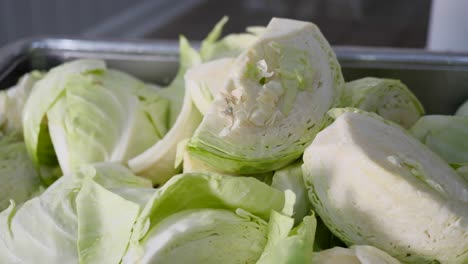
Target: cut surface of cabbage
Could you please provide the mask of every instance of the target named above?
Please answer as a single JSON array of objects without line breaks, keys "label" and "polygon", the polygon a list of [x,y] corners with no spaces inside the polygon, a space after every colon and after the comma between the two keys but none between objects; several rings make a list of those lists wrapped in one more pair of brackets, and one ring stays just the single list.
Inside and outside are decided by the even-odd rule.
[{"label": "cut surface of cabbage", "polygon": [[442,263],[466,263],[468,256],[468,183],[445,162],[402,128],[386,121],[377,115],[357,110],[346,109],[339,114],[334,123],[319,133],[314,141],[305,151],[303,171],[310,198],[316,211],[333,233],[349,245],[358,244],[366,244],[378,247],[403,262],[414,263],[432,261],[438,261]]},{"label": "cut surface of cabbage", "polygon": [[337,101],[344,81],[338,63],[332,50],[316,26],[310,23],[284,19],[273,18],[264,32],[252,46],[236,58],[225,87],[216,97],[188,145],[188,149],[194,157],[206,161],[210,164],[226,172],[234,174],[251,174],[268,172],[282,167],[299,157],[318,131],[323,127],[327,118],[325,114]]}]

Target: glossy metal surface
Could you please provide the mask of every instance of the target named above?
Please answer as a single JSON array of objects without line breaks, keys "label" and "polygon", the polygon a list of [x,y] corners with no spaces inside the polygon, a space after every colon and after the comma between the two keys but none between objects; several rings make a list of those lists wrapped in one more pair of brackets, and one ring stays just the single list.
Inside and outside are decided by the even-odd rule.
[{"label": "glossy metal surface", "polygon": [[[33,69],[46,70],[64,61],[79,58],[94,58],[105,59],[109,66],[125,71],[147,81],[163,84],[169,82],[174,75],[177,68],[178,53],[177,43],[172,41],[130,42],[76,39],[52,38],[25,40],[13,43],[0,50],[0,89],[6,88],[14,84],[21,75]],[[468,54],[442,53],[436,53],[410,49],[372,48],[352,47],[333,47],[342,66],[344,76],[347,81],[366,76],[373,76],[400,79],[409,86],[423,103],[428,113],[451,114],[459,104],[468,99]]]}]

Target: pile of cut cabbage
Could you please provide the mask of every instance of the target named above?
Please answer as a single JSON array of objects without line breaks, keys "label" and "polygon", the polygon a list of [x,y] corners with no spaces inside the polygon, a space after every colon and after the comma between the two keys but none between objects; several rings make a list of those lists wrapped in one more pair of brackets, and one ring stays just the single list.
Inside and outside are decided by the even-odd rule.
[{"label": "pile of cut cabbage", "polygon": [[377,264],[382,263],[468,263],[468,101],[453,115],[424,115],[423,106],[404,84],[397,80],[371,77],[345,82],[334,52],[317,27],[312,23],[273,17],[267,27],[250,27],[243,33],[219,38],[226,19],[221,20],[196,51],[183,36],[180,40],[180,67],[174,80],[166,88],[150,84],[110,67],[102,60],[84,59],[67,62],[46,72],[34,71],[23,76],[15,86],[0,92],[0,263],[205,263],[256,263],[260,264],[303,263]]}]

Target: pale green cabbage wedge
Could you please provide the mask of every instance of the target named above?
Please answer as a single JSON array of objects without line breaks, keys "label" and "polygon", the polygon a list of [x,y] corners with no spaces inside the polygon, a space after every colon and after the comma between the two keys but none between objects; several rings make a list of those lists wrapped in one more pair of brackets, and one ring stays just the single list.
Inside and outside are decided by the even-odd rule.
[{"label": "pale green cabbage wedge", "polygon": [[262,173],[278,169],[297,159],[319,130],[327,123],[326,112],[339,101],[343,80],[338,63],[332,50],[316,26],[311,23],[274,18],[269,24],[264,33],[250,48],[237,57],[226,86],[218,95],[188,145],[188,149],[195,158],[200,159],[227,173],[248,175]]},{"label": "pale green cabbage wedge", "polygon": [[295,201],[294,206],[293,217],[295,220],[295,224],[302,222],[304,217],[309,214],[312,208],[304,181],[301,167],[303,163],[299,161],[285,167],[277,171],[273,174],[271,186],[282,191],[289,190],[295,194]]},{"label": "pale green cabbage wedge", "polygon": [[49,134],[46,115],[49,110],[63,93],[65,85],[68,81],[69,77],[75,75],[84,75],[101,72],[105,70],[105,65],[103,61],[86,59],[69,62],[58,66],[50,70],[42,79],[35,83],[30,95],[24,106],[22,120],[25,141],[28,151],[34,162],[37,166],[42,165],[48,165],[53,166],[57,165],[57,160]]},{"label": "pale green cabbage wedge", "polygon": [[378,114],[384,118],[394,122],[406,128],[411,127],[424,113],[424,108],[420,102],[413,93],[409,90],[405,84],[398,80],[370,77],[367,77],[349,82],[345,86],[343,100],[341,104],[342,107],[353,107]]},{"label": "pale green cabbage wedge", "polygon": [[329,112],[337,119],[331,125],[319,133],[314,141],[305,151],[303,171],[310,198],[315,210],[332,232],[348,245],[365,244],[379,248],[405,263],[466,263],[468,259],[468,182],[459,175],[444,161],[399,126],[376,115],[355,109],[335,109]]},{"label": "pale green cabbage wedge", "polygon": [[196,65],[200,64],[202,60],[199,53],[194,49],[190,45],[187,39],[183,35],[179,39],[179,68],[177,74],[169,85],[161,90],[160,95],[170,100],[170,109],[168,126],[171,128],[175,126],[175,124],[180,117],[179,117],[183,111],[187,95],[186,94],[185,82],[184,77],[187,70]]},{"label": "pale green cabbage wedge", "polygon": [[284,193],[269,186],[253,178],[225,176],[215,174],[196,173],[178,175],[172,178],[162,187],[158,190],[142,212],[133,230],[131,243],[122,263],[187,263],[254,263],[260,257],[267,242],[267,231],[272,211],[283,212],[290,212]]},{"label": "pale green cabbage wedge", "polygon": [[349,248],[336,247],[326,250],[320,252],[314,253],[313,258],[311,263],[318,264],[401,264],[398,260],[389,255],[385,252],[378,249],[374,247],[365,245],[357,245]]},{"label": "pale green cabbage wedge", "polygon": [[445,160],[452,165],[468,163],[468,116],[455,116],[433,115],[428,115],[420,118],[410,130],[412,134],[433,151],[439,155]]},{"label": "pale green cabbage wedge", "polygon": [[[0,137],[2,133],[6,134],[11,133],[22,133],[22,115],[24,106],[35,83],[43,77],[42,73],[38,71],[33,71],[26,74],[21,77],[16,85],[5,90],[0,92]],[[2,115],[3,117],[3,123],[2,120]]]},{"label": "pale green cabbage wedge", "polygon": [[161,185],[174,175],[180,172],[180,168],[175,166],[177,145],[182,141],[192,136],[200,121],[220,87],[224,82],[224,77],[227,73],[228,63],[224,61],[219,64],[213,63],[219,68],[215,73],[211,63],[206,66],[196,66],[201,63],[221,58],[236,56],[259,37],[252,34],[229,35],[219,41],[222,29],[227,20],[226,16],[220,21],[203,41],[199,53],[192,48],[184,37],[180,37],[180,65],[179,70],[173,82],[166,88],[161,90],[161,95],[171,100],[170,130],[163,139],[141,155],[129,161],[130,168],[138,174],[150,178],[155,185]]},{"label": "pale green cabbage wedge", "polygon": [[[165,136],[155,144],[139,155],[129,160],[128,166],[137,174],[151,179],[154,185],[161,185],[166,182],[169,178],[178,173],[180,169],[174,166],[176,158],[177,146],[180,142],[187,138],[191,137],[201,120],[202,116],[195,107],[192,101],[190,90],[185,90],[184,80],[183,78],[187,69],[192,66],[200,63],[200,56],[189,44],[185,38],[181,37],[180,42],[180,68],[178,73],[174,80],[169,87],[161,89],[161,95],[169,99],[171,107],[170,119],[176,119]],[[178,100],[183,100],[183,104],[181,104],[181,109],[177,109],[177,113],[174,118],[174,104],[178,105]]]},{"label": "pale green cabbage wedge", "polygon": [[140,154],[162,138],[167,131],[168,101],[158,95],[159,90],[147,87],[144,83],[124,73],[114,70],[107,69],[97,74],[77,75],[70,76],[64,85],[62,94],[58,97],[55,103],[47,112],[48,124],[51,139],[62,170],[67,175],[76,168],[84,164],[99,162],[119,162],[124,164],[130,159]]},{"label": "pale green cabbage wedge", "polygon": [[262,255],[257,264],[284,264],[307,263],[312,263],[313,249],[314,240],[316,225],[316,220],[314,216],[306,216],[303,220],[300,225],[293,229],[294,220],[287,216],[274,212],[273,211],[269,225],[268,242]]},{"label": "pale green cabbage wedge", "polygon": [[26,147],[21,138],[21,134],[14,133],[3,136],[0,136],[0,211],[5,210],[9,205],[11,200],[15,201],[15,203],[22,203],[27,200],[38,192],[41,186],[41,180],[35,167],[27,152]]},{"label": "pale green cabbage wedge", "polygon": [[0,213],[0,263],[20,263],[24,264],[45,263],[119,263],[128,244],[132,228],[142,206],[146,201],[134,200],[127,194],[132,192],[123,190],[134,189],[148,199],[153,194],[146,194],[152,189],[149,181],[135,176],[127,169],[118,164],[102,163],[103,164],[87,165],[82,167],[71,175],[67,175],[59,179],[42,194],[20,205],[12,203],[8,209]]},{"label": "pale green cabbage wedge", "polygon": [[468,100],[460,106],[457,110],[455,114],[457,116],[468,116]]}]

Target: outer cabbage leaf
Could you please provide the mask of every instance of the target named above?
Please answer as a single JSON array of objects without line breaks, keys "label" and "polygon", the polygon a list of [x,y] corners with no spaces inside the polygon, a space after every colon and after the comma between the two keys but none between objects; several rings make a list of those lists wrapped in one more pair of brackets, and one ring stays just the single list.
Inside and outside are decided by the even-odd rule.
[{"label": "outer cabbage leaf", "polygon": [[21,135],[15,133],[4,136],[0,136],[0,211],[2,211],[8,207],[11,199],[18,203],[22,203],[32,197],[40,190],[41,180],[32,161],[28,155],[25,144],[21,139]]},{"label": "outer cabbage leaf", "polygon": [[[207,254],[232,239],[242,240],[241,234],[254,238],[259,238],[259,230],[265,230],[262,235],[266,237],[266,224],[270,217],[271,211],[281,211],[286,207],[285,196],[281,191],[274,189],[263,183],[253,178],[225,176],[213,174],[192,173],[194,174],[183,174],[173,177],[162,187],[158,190],[142,212],[134,228],[129,249],[124,259],[124,263],[149,263],[150,260],[173,261],[185,259],[191,256],[198,261],[202,256],[206,257],[202,263],[216,263],[219,259],[221,252],[212,255]],[[233,246],[224,250],[222,254],[227,258],[233,254],[238,254],[247,261],[254,259],[252,252],[257,252],[256,259],[261,255],[257,248],[264,243],[260,240],[255,242],[249,242],[256,246],[253,250],[244,253],[235,251]],[[218,232],[214,230],[225,230],[224,235],[215,237]],[[193,237],[194,240],[200,239],[200,243],[191,243]],[[179,248],[187,248],[187,252],[183,253]],[[216,244],[209,244],[212,239],[216,240]],[[247,228],[242,232],[239,226]],[[178,245],[176,248],[170,245]]]},{"label": "outer cabbage leaf", "polygon": [[64,85],[64,89],[61,95],[47,113],[49,132],[62,170],[66,175],[82,164],[107,161],[124,163],[131,158],[141,153],[150,147],[162,137],[166,131],[168,101],[160,97],[157,90],[146,87],[144,83],[124,73],[113,70],[106,70],[98,74],[76,75],[70,76]]},{"label": "outer cabbage leaf", "polygon": [[468,163],[468,141],[466,140],[468,137],[468,116],[454,116],[432,115],[424,116],[418,120],[416,124],[410,130],[412,134],[433,151],[439,155],[450,164],[459,164]]},{"label": "outer cabbage leaf", "polygon": [[[15,132],[22,133],[22,116],[23,110],[25,103],[28,98],[35,83],[43,77],[43,73],[36,71],[28,73],[21,77],[18,82],[15,86],[11,87],[4,91],[0,91],[0,133],[11,133]],[[1,120],[3,115],[3,121]]]},{"label": "outer cabbage leaf", "polygon": [[293,216],[296,224],[302,222],[304,217],[309,214],[312,208],[304,181],[301,167],[303,162],[299,161],[292,164],[275,172],[273,175],[271,186],[282,191],[291,190],[295,195],[295,200]]},{"label": "outer cabbage leaf", "polygon": [[189,90],[192,95],[193,102],[197,108],[203,115],[208,112],[209,109],[214,98],[224,86],[226,81],[227,81],[230,70],[234,63],[234,58],[222,58],[198,65],[188,70],[185,76],[186,84],[186,89]]},{"label": "outer cabbage leaf", "polygon": [[257,41],[259,35],[264,32],[264,27],[247,28],[247,33],[234,34],[230,34],[220,39],[221,34],[224,26],[228,21],[228,17],[223,17],[215,26],[214,28],[207,37],[207,38],[202,41],[200,51],[200,55],[203,61],[209,61],[218,59],[223,58],[236,57],[252,45]]},{"label": "outer cabbage leaf", "polygon": [[46,112],[53,106],[56,101],[62,94],[66,83],[70,76],[77,75],[101,72],[105,70],[105,66],[104,62],[97,60],[78,60],[62,64],[52,69],[39,81],[34,86],[29,97],[24,106],[22,120],[25,142],[29,153],[36,165],[56,165],[57,161],[48,130]]},{"label": "outer cabbage leaf", "polygon": [[145,239],[141,242],[147,252],[139,262],[140,263],[254,263],[262,253],[266,243],[267,225],[266,221],[241,210],[233,212],[225,209],[199,209],[179,212],[168,217],[151,229]]},{"label": "outer cabbage leaf", "polygon": [[316,253],[315,252],[311,263],[324,264],[399,264],[400,262],[383,251],[371,246],[361,245],[357,245],[349,248],[336,247]]},{"label": "outer cabbage leaf", "polygon": [[367,111],[376,113],[386,119],[394,122],[406,128],[411,127],[424,113],[424,109],[422,105],[413,93],[409,90],[405,84],[398,80],[368,77],[346,83],[342,104],[343,107],[355,107]]},{"label": "outer cabbage leaf", "polygon": [[72,175],[67,175],[59,179],[43,193],[19,206],[13,204],[6,210],[0,213],[0,263],[119,263],[128,243],[131,229],[136,219],[140,209],[140,204],[115,193],[109,190],[117,187],[144,191],[151,188],[151,183],[144,179],[136,177],[127,169],[116,164],[104,163],[82,167]]},{"label": "outer cabbage leaf", "polygon": [[284,264],[307,263],[312,263],[313,248],[316,225],[316,220],[314,216],[306,216],[303,221],[299,226],[292,230],[291,229],[294,223],[293,219],[275,212],[273,212],[270,220],[269,227],[268,243],[260,259],[257,263],[260,264]]},{"label": "outer cabbage leaf", "polygon": [[338,102],[343,82],[340,68],[332,50],[315,25],[305,22],[273,18],[264,34],[247,50],[237,57],[226,86],[217,96],[188,145],[188,149],[195,158],[203,160],[226,173],[247,175],[268,172],[283,167],[299,157],[318,131],[323,127],[327,120],[325,113],[331,107]]},{"label": "outer cabbage leaf", "polygon": [[201,63],[201,59],[198,53],[193,49],[185,38],[181,36],[180,41],[180,68],[173,82],[166,88],[162,89],[160,94],[164,97],[169,99],[171,107],[170,114],[170,128],[166,135],[161,140],[139,155],[129,160],[128,165],[136,174],[144,176],[152,180],[154,185],[160,185],[164,183],[171,177],[179,172],[179,168],[174,166],[179,142],[191,136],[201,120],[201,115],[192,103],[192,98],[189,90],[185,91],[184,78],[185,73],[189,67]]},{"label": "outer cabbage leaf", "polygon": [[309,197],[316,211],[332,232],[349,245],[358,244],[368,244],[384,250],[402,262],[413,263],[436,261],[443,263],[466,263],[468,256],[466,235],[468,228],[468,183],[451,168],[448,164],[400,127],[375,114],[350,109],[331,112],[336,115],[341,112],[334,123],[319,133],[314,141],[305,151],[303,171],[306,185],[309,191]]}]

